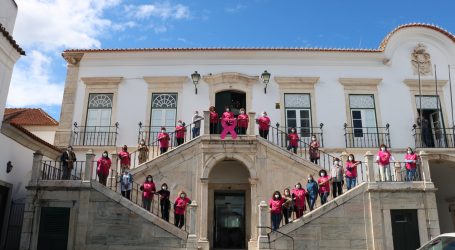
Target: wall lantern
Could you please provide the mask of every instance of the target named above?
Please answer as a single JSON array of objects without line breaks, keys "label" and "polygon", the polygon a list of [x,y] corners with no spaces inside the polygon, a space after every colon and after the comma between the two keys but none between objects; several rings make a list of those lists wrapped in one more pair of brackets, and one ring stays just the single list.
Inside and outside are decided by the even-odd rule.
[{"label": "wall lantern", "polygon": [[264,89],[264,93],[266,93],[266,91],[268,84],[269,83],[271,74],[266,70],[261,74],[261,78],[263,82],[265,85]]},{"label": "wall lantern", "polygon": [[197,94],[197,85],[199,81],[201,76],[200,75],[196,70],[192,75],[191,73],[191,78],[195,87],[195,94]]}]

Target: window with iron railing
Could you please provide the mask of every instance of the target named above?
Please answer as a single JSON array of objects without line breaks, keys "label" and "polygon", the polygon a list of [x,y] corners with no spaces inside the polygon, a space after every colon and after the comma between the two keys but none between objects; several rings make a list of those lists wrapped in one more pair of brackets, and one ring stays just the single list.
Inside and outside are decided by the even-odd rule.
[{"label": "window with iron railing", "polygon": [[305,138],[310,138],[313,133],[316,132],[312,126],[311,100],[310,94],[300,93],[284,93],[285,115],[286,127],[290,129],[295,128],[300,137]]}]

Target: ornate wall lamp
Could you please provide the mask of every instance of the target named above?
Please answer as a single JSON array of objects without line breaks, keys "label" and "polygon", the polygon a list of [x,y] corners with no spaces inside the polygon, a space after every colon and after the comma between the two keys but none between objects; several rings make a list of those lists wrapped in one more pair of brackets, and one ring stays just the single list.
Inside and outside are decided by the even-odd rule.
[{"label": "ornate wall lamp", "polygon": [[262,82],[265,84],[264,91],[265,94],[266,92],[266,91],[268,84],[269,83],[271,74],[265,70],[261,75]]},{"label": "ornate wall lamp", "polygon": [[195,87],[195,94],[197,94],[197,85],[200,79],[201,75],[196,71],[192,74],[191,73],[191,78]]}]

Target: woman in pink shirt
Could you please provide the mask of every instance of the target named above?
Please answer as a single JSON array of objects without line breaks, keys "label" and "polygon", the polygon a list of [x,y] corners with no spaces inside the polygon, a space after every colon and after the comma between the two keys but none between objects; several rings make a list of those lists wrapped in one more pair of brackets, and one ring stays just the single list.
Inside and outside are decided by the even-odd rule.
[{"label": "woman in pink shirt", "polygon": [[245,115],[245,110],[246,109],[242,108],[240,109],[240,113],[237,118],[238,134],[241,135],[245,135],[248,127],[249,119],[248,115],[246,113]]},{"label": "woman in pink shirt", "polygon": [[327,175],[327,174],[326,170],[323,169],[319,171],[319,175],[320,177],[318,179],[319,193],[321,200],[321,205],[325,204],[330,193],[330,181],[331,177]]},{"label": "woman in pink shirt", "polygon": [[262,138],[267,139],[269,130],[270,122],[270,118],[268,117],[266,111],[262,112],[262,116],[256,120],[259,126],[259,133]]},{"label": "woman in pink shirt", "polygon": [[180,192],[174,203],[174,223],[177,227],[181,228],[184,226],[185,220],[185,214],[187,205],[191,203],[191,201],[187,196],[187,195],[184,191],[180,191]]},{"label": "woman in pink shirt", "polygon": [[390,162],[390,160],[394,161],[394,157],[391,154],[387,149],[387,148],[384,144],[380,144],[380,149],[377,154],[376,160],[377,164],[378,164],[380,177],[381,181],[391,181]]},{"label": "woman in pink shirt", "polygon": [[288,135],[289,144],[287,148],[289,150],[291,150],[291,148],[296,155],[297,153],[299,139],[299,137],[297,133],[295,128],[291,128],[291,132]]},{"label": "woman in pink shirt", "polygon": [[167,152],[169,145],[170,137],[168,133],[166,133],[166,129],[167,128],[163,127],[161,128],[161,132],[159,133],[157,138],[159,142],[160,152],[160,154]]},{"label": "woman in pink shirt", "polygon": [[304,188],[302,186],[300,182],[295,185],[295,187],[291,191],[292,198],[294,203],[294,207],[295,213],[296,218],[299,218],[304,215],[303,214],[306,209],[305,200],[306,196],[306,192]]},{"label": "woman in pink shirt", "polygon": [[272,231],[276,231],[279,227],[281,222],[282,216],[282,212],[283,204],[287,201],[281,195],[279,191],[275,191],[272,197],[269,201],[269,205],[271,212]]},{"label": "woman in pink shirt", "polygon": [[413,181],[416,179],[417,161],[419,160],[419,156],[409,147],[407,149],[407,154],[405,155],[406,169],[406,181]]},{"label": "woman in pink shirt", "polygon": [[347,160],[345,165],[346,167],[345,176],[346,174],[346,184],[347,190],[349,190],[354,187],[356,186],[357,172],[357,167],[360,163],[359,161],[355,161],[354,155],[353,154],[349,154],[348,156],[348,160]]},{"label": "woman in pink shirt", "polygon": [[210,106],[209,110],[210,112],[210,134],[215,134],[219,131],[217,131],[217,126],[219,121],[218,120],[218,114],[214,106]]},{"label": "woman in pink shirt", "polygon": [[175,130],[175,136],[177,144],[177,146],[178,146],[184,143],[185,133],[186,132],[185,123],[184,123],[180,120],[179,119],[176,127]]},{"label": "woman in pink shirt", "polygon": [[120,164],[122,171],[126,169],[129,169],[130,167],[131,158],[129,152],[126,150],[128,149],[127,145],[124,145],[122,148],[122,152],[121,150],[118,154],[118,156],[120,160]]}]

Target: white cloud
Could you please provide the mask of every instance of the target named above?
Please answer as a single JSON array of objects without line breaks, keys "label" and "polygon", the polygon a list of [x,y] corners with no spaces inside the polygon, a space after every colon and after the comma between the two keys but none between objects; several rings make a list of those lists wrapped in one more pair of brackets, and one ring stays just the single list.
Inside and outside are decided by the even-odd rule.
[{"label": "white cloud", "polygon": [[130,18],[134,18],[139,20],[148,19],[152,17],[159,18],[163,20],[172,19],[178,20],[183,19],[190,19],[190,11],[188,7],[184,5],[180,4],[173,5],[168,2],[151,4],[141,5],[126,5],[124,8],[125,11]]},{"label": "white cloud", "polygon": [[51,67],[52,59],[38,51],[34,50],[29,52],[27,57],[22,58],[20,64],[16,65],[13,73],[12,80],[7,101],[7,106],[18,107],[37,105],[60,105],[63,97],[63,83],[57,83],[53,82],[49,79],[49,75],[51,75]]},{"label": "white cloud", "polygon": [[39,46],[41,50],[49,51],[61,48],[83,48],[100,47],[101,43],[98,39],[102,32],[111,27],[112,23],[109,19],[103,18],[104,11],[119,4],[121,0],[86,0],[80,1],[58,0],[22,0],[19,4],[19,10],[17,18],[14,36],[23,47]]},{"label": "white cloud", "polygon": [[236,4],[235,6],[226,8],[226,12],[231,13],[237,13],[242,11],[246,9],[247,7],[246,5],[240,4]]}]

